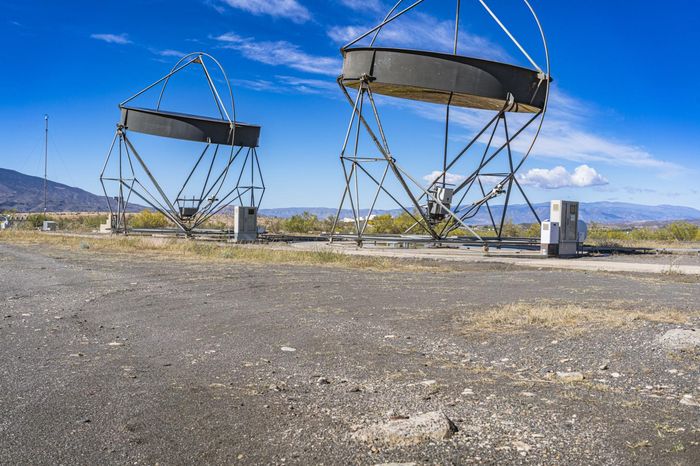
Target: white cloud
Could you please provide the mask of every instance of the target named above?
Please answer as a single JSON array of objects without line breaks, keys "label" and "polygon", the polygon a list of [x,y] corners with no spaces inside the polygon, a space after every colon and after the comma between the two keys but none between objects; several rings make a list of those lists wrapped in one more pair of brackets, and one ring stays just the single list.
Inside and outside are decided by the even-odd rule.
[{"label": "white cloud", "polygon": [[278,80],[284,85],[294,88],[296,91],[304,93],[315,94],[321,93],[327,91],[339,91],[338,85],[335,81],[329,80],[308,79],[289,76],[277,76]]},{"label": "white cloud", "polygon": [[[680,168],[677,165],[657,158],[641,146],[602,135],[589,127],[590,123],[597,111],[591,105],[564,94],[553,85],[549,108],[542,131],[532,152],[532,157],[565,160],[580,163],[604,163],[610,165],[661,170],[666,173],[672,173]],[[486,124],[491,117],[492,113],[466,108],[452,108],[451,121],[458,132],[460,126],[470,132],[464,136],[470,138]],[[425,118],[444,123],[444,106],[427,105],[406,101],[402,106]],[[524,154],[529,148],[537,126],[533,125],[512,142],[513,151]],[[509,131],[511,135],[521,126],[523,121],[532,117],[532,114],[508,114]],[[494,143],[501,145],[505,140],[499,130]],[[480,141],[485,143],[489,136],[484,135]]]},{"label": "white cloud", "polygon": [[281,65],[301,71],[332,76],[338,76],[343,64],[339,58],[311,55],[301,50],[297,45],[284,41],[263,41],[257,42],[252,38],[245,38],[232,33],[226,33],[215,38],[225,44],[222,47],[238,51],[248,59],[267,64],[277,66]]},{"label": "white cloud", "polygon": [[109,43],[117,44],[122,45],[130,44],[133,42],[128,39],[128,35],[124,33],[120,34],[106,34],[99,33],[101,34],[92,34],[90,37],[94,39],[103,41]]},{"label": "white cloud", "polygon": [[302,23],[311,19],[311,15],[308,9],[302,5],[296,0],[222,0],[223,3],[233,8],[240,9],[256,15],[269,15],[269,16],[286,18],[298,23]]},{"label": "white cloud", "polygon": [[180,58],[186,55],[186,53],[181,52],[177,50],[170,49],[167,49],[163,50],[155,51],[156,54],[165,57],[173,57]]},{"label": "white cloud", "polygon": [[259,79],[253,80],[237,79],[232,81],[233,86],[240,86],[258,91],[284,94],[289,93],[318,94],[328,94],[338,92],[338,87],[335,81],[330,80],[310,79],[291,76],[279,75],[271,79]]},{"label": "white cloud", "polygon": [[382,11],[386,8],[380,0],[339,0],[341,4],[353,10],[358,11],[365,11],[378,12]]},{"label": "white cloud", "polygon": [[608,185],[608,180],[600,174],[593,168],[586,165],[582,165],[575,168],[573,173],[568,172],[563,166],[558,166],[552,169],[547,169],[537,168],[528,170],[527,172],[518,176],[518,180],[522,185],[533,186],[546,189],[555,189],[573,187],[586,187]]},{"label": "white cloud", "polygon": [[240,86],[257,91],[274,92],[278,90],[279,86],[274,82],[266,80],[258,80],[237,79],[230,81],[233,88]]},{"label": "white cloud", "polygon": [[[466,179],[466,177],[458,174],[447,172],[446,175],[446,184],[456,185],[460,183]],[[424,176],[423,178],[427,183],[431,184],[439,178],[442,179],[442,171],[434,171],[429,174]]]},{"label": "white cloud", "polygon": [[[454,21],[442,21],[430,15],[420,12],[415,13],[399,18],[383,27],[374,45],[413,48],[446,52],[452,52],[454,47]],[[459,54],[500,61],[508,61],[512,60],[503,48],[484,37],[475,35],[464,30],[460,31],[460,38],[458,50]],[[375,26],[332,26],[327,32],[328,36],[337,43],[342,44],[349,42]],[[368,42],[373,34],[359,43]]]}]

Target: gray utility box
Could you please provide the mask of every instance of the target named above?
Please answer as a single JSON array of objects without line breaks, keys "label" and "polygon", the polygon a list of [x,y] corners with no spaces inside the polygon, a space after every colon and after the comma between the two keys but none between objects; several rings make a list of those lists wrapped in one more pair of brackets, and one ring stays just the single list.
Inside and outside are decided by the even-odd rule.
[{"label": "gray utility box", "polygon": [[541,254],[551,257],[559,256],[559,224],[549,221],[544,221],[541,225]]},{"label": "gray utility box", "polygon": [[253,241],[257,240],[258,231],[257,226],[257,207],[239,206],[234,206],[234,241],[239,242]]},{"label": "gray utility box", "polygon": [[57,222],[53,221],[44,221],[42,227],[42,231],[57,231],[58,227],[58,226]]},{"label": "gray utility box", "polygon": [[558,255],[561,257],[569,257],[577,255],[578,249],[578,239],[579,203],[574,201],[553,200],[550,206],[550,222],[559,224],[559,250]]},{"label": "gray utility box", "polygon": [[434,197],[429,197],[428,204],[429,215],[432,219],[439,220],[443,220],[447,215],[447,211],[434,199],[436,199],[447,209],[451,208],[451,204],[453,199],[454,192],[453,188],[437,187],[430,192]]}]

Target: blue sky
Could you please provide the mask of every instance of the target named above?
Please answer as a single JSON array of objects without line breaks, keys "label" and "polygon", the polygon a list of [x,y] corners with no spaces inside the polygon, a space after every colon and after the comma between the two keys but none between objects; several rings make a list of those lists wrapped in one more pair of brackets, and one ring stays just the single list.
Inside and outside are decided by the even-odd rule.
[{"label": "blue sky", "polygon": [[[41,175],[43,114],[51,115],[50,179],[99,193],[99,174],[118,119],[118,103],[166,73],[183,52],[206,51],[221,61],[233,84],[238,120],[263,125],[260,155],[268,191],[263,207],[336,206],[343,188],[338,156],[351,111],[335,83],[341,64],[339,49],[346,38],[377,23],[390,7],[387,0],[251,0],[11,2],[0,0],[2,72],[0,76],[0,167]],[[700,207],[700,124],[697,91],[700,4],[691,0],[663,4],[649,1],[627,2],[594,1],[576,2],[532,0],[549,40],[553,79],[552,106],[541,138],[519,176],[533,201],[567,198],[589,201],[605,200]],[[420,179],[441,168],[442,108],[384,98],[379,102],[394,156]],[[455,1],[428,0],[380,38],[378,45],[449,51]],[[462,0],[460,53],[529,66],[524,58],[475,0]],[[522,3],[511,0],[492,0],[488,2],[538,63],[545,61],[536,30]],[[166,152],[153,144],[145,154],[167,186],[174,186],[187,171],[194,152]],[[174,110],[207,112],[194,76],[187,78],[167,97]],[[478,125],[474,112],[456,111],[450,147],[456,151]],[[390,201],[382,200],[379,207],[394,208]]]}]

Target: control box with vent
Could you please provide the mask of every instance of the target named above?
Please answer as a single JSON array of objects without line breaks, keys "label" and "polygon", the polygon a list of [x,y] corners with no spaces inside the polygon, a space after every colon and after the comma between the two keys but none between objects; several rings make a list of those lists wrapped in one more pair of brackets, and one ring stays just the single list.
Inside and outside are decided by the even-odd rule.
[{"label": "control box with vent", "polygon": [[578,245],[579,237],[578,232],[579,210],[579,203],[574,201],[553,200],[550,206],[550,222],[559,224],[559,256],[567,257],[576,255],[578,251]]},{"label": "control box with vent", "polygon": [[559,224],[549,221],[544,221],[541,225],[541,254],[552,257],[553,256],[557,256],[559,252]]},{"label": "control box with vent", "polygon": [[257,207],[243,206],[234,206],[234,241],[239,242],[253,241],[257,240],[258,231],[257,226]]}]

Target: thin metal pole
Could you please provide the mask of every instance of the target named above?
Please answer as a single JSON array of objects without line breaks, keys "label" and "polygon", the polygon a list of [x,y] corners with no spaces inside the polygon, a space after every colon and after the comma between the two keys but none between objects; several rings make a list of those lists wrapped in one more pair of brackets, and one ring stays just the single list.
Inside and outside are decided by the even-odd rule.
[{"label": "thin metal pole", "polygon": [[540,72],[544,72],[542,70],[510,32],[506,27],[489,7],[484,0],[479,0],[479,1],[485,9],[494,20],[501,28],[534,67]]},{"label": "thin metal pole", "polygon": [[457,55],[458,50],[459,28],[460,15],[461,5],[461,0],[457,0],[456,15],[455,26],[454,49],[454,55]]},{"label": "thin metal pole", "polygon": [[[360,228],[361,216],[361,209],[359,187],[359,174],[355,170],[355,203],[357,207],[357,214],[359,217],[357,220],[357,228],[358,236],[361,237],[362,233]],[[361,126],[359,119],[358,118],[353,155],[353,163],[356,164],[358,155]],[[364,97],[360,98],[360,104],[358,109],[359,115],[363,115]],[[360,93],[364,95],[364,83],[361,83],[360,89]]]},{"label": "thin metal pole", "polygon": [[119,187],[117,202],[119,215],[118,222],[122,223],[124,227],[124,232],[126,235],[126,224],[125,213],[123,207],[123,182],[124,184],[123,175],[123,150],[122,152],[123,144],[123,132],[120,132],[119,157],[119,178],[120,182]]},{"label": "thin metal pole", "polygon": [[509,166],[511,172],[510,176],[508,180],[508,187],[504,204],[501,218],[500,227],[498,231],[498,238],[501,239],[502,237],[505,222],[509,205],[511,195],[514,176],[514,168],[511,148],[506,116],[504,113],[503,119],[504,131],[507,143],[507,152],[508,156]]},{"label": "thin metal pole", "polygon": [[379,30],[389,23],[411,10],[423,2],[425,0],[417,0],[416,2],[398,13],[390,18],[386,20],[344,46],[343,46],[341,50],[344,50],[352,46],[366,37],[378,30]]},{"label": "thin metal pole", "polygon": [[250,160],[251,178],[250,187],[251,185],[251,206],[255,206],[255,189],[254,191],[255,183],[255,168],[254,159],[256,156],[254,147],[252,150],[253,152]]},{"label": "thin metal pole", "polygon": [[453,98],[453,94],[451,91],[448,101],[446,109],[445,128],[445,134],[443,156],[443,163],[442,186],[444,188],[446,188],[446,177],[448,169],[447,168],[448,149],[449,143],[449,131],[450,115],[451,103]]},{"label": "thin metal pole", "polygon": [[[332,242],[339,219],[345,202],[346,196],[349,196],[354,216],[354,205],[352,202],[352,194],[350,191],[350,181],[348,178],[344,160],[351,135],[360,100],[364,94],[358,90],[357,98],[353,102],[344,85],[341,78],[338,78],[337,83],[353,107],[352,115],[347,129],[340,156],[340,159],[343,170],[346,183],[346,187],[344,192],[331,230],[330,241]],[[359,231],[359,226],[356,221],[356,225]],[[354,165],[351,174],[354,173]]]},{"label": "thin metal pole", "polygon": [[[396,10],[403,2],[403,0],[399,0],[389,12],[385,17],[383,21],[387,21]],[[373,47],[376,40],[378,36],[381,31],[380,27],[375,33],[370,43],[369,47]]]},{"label": "thin metal pole", "polygon": [[49,118],[48,114],[45,114],[45,147],[44,153],[45,157],[44,176],[44,183],[43,187],[44,191],[44,207],[43,211],[44,217],[45,222],[47,218],[47,177],[48,155],[48,142],[49,122]]},{"label": "thin metal pole", "polygon": [[266,190],[265,185],[265,184],[260,165],[259,158],[257,153],[257,149],[254,148],[255,161],[256,163],[259,178],[260,182],[261,193],[259,198],[258,199],[258,208],[262,203],[262,201]]},{"label": "thin metal pole", "polygon": [[[187,63],[176,69],[174,69],[167,75],[163,77],[158,80],[132,96],[120,103],[119,105],[120,109],[128,103],[157,85],[164,81],[167,81],[170,77],[188,66],[196,60],[196,58],[191,60]],[[156,109],[158,110],[160,105],[160,99],[158,105]],[[162,92],[161,95],[162,98]]]}]

